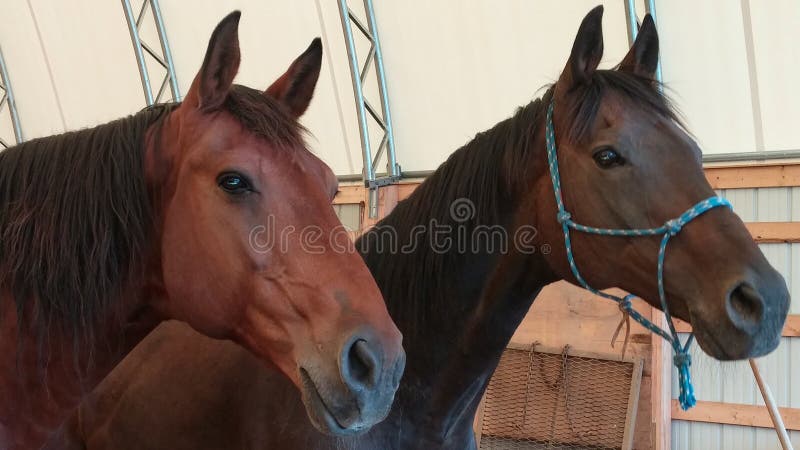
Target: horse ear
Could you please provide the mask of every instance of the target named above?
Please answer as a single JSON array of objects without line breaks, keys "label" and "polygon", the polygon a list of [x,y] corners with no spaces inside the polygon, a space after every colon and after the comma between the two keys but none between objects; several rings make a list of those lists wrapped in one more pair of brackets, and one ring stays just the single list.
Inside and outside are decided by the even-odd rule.
[{"label": "horse ear", "polygon": [[234,78],[238,71],[240,60],[240,53],[238,37],[238,26],[241,14],[239,11],[234,11],[224,18],[217,26],[211,36],[203,63],[187,94],[185,102],[190,104],[204,111],[211,111],[220,107],[226,99]]},{"label": "horse ear", "polygon": [[659,42],[657,32],[654,21],[650,14],[647,14],[644,19],[634,43],[630,50],[619,65],[619,70],[630,72],[643,77],[650,79],[654,78],[658,63],[659,49]]},{"label": "horse ear", "polygon": [[557,83],[566,92],[578,85],[587,83],[598,66],[603,53],[602,18],[604,6],[600,5],[590,11],[582,21],[574,42],[569,60]]},{"label": "horse ear", "polygon": [[320,38],[315,38],[310,45],[290,66],[287,71],[268,88],[265,93],[285,105],[295,117],[299,117],[306,111],[313,96],[314,90],[321,70],[322,52],[322,44]]}]

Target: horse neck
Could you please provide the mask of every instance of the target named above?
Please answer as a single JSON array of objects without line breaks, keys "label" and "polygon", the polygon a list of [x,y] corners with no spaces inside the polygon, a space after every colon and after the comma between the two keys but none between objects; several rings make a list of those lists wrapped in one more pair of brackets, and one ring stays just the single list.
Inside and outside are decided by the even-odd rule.
[{"label": "horse neck", "polygon": [[[420,246],[416,252],[393,254],[366,253],[365,259],[383,292],[390,313],[403,334],[408,363],[387,427],[403,427],[403,438],[442,446],[446,440],[452,439],[453,448],[465,448],[471,438],[472,418],[490,377],[499,361],[500,356],[540,289],[556,279],[549,266],[539,253],[525,254],[517,253],[509,243],[509,253],[487,252],[449,259],[446,253],[436,252],[428,245]],[[452,179],[439,170],[377,227],[396,227],[401,249],[410,228],[427,225],[436,217],[419,215],[412,225],[396,218],[408,214],[409,210],[433,211],[418,199],[443,195],[451,199],[469,198],[484,187],[480,184],[492,179],[503,180],[505,173],[475,175],[461,174],[468,182]],[[511,192],[528,192],[548,177],[543,139],[535,138],[532,142],[528,170],[519,172],[527,178],[524,189],[512,189]],[[513,237],[514,209],[500,212],[496,221]],[[416,283],[420,271],[439,274],[444,279],[429,283]],[[442,193],[436,176],[446,177],[456,190]],[[519,195],[512,193],[496,200],[508,205],[520,205]],[[507,150],[489,153],[491,157],[509,160]],[[404,288],[399,289],[396,280],[408,280]],[[480,217],[481,201],[474,203]],[[484,186],[490,191],[497,186]],[[381,232],[372,231],[372,237]]]},{"label": "horse neck", "polygon": [[[141,252],[142,276],[120,287],[121,297],[117,301],[109,303],[114,311],[105,311],[99,327],[91,334],[93,342],[76,341],[68,328],[48,321],[38,320],[34,301],[17,302],[7,286],[0,286],[0,448],[16,449],[41,448],[48,436],[70,417],[81,401],[162,319],[149,305],[152,300],[164,297],[160,284],[160,233],[154,229],[146,246]],[[159,194],[149,188],[151,204],[157,200]],[[22,321],[18,315],[18,304],[22,304]]]},{"label": "horse neck", "polygon": [[3,294],[0,316],[0,412],[0,448],[18,449],[39,448],[50,434],[69,418],[85,394],[89,393],[137,343],[143,339],[158,323],[158,319],[146,308],[142,308],[137,304],[130,304],[128,318],[119,329],[116,325],[96,334],[97,340],[90,351],[75,346],[72,339],[56,332],[48,332],[42,341],[36,341],[42,337],[27,323],[18,323],[14,303]]}]

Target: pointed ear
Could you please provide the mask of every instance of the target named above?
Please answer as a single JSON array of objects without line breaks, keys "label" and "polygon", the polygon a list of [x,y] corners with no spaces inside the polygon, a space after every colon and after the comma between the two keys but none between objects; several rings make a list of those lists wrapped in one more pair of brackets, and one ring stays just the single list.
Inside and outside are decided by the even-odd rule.
[{"label": "pointed ear", "polygon": [[284,104],[295,117],[299,117],[306,111],[313,96],[314,90],[320,73],[322,57],[322,46],[320,38],[315,38],[305,52],[298,57],[290,66],[287,71],[266,90],[265,94]]},{"label": "pointed ear", "polygon": [[653,79],[658,65],[659,47],[658,36],[654,22],[650,14],[647,14],[640,28],[634,44],[622,61],[619,66],[619,70],[630,72],[649,79]]},{"label": "pointed ear", "polygon": [[238,11],[234,11],[223,19],[216,27],[211,36],[203,63],[186,96],[185,102],[204,111],[211,111],[220,107],[226,99],[234,78],[238,71],[240,60],[240,54],[238,36],[238,25],[241,13]]},{"label": "pointed ear", "polygon": [[578,85],[588,83],[602,58],[603,50],[602,22],[603,6],[600,5],[591,10],[583,19],[574,42],[569,60],[557,83],[561,92],[567,92]]}]

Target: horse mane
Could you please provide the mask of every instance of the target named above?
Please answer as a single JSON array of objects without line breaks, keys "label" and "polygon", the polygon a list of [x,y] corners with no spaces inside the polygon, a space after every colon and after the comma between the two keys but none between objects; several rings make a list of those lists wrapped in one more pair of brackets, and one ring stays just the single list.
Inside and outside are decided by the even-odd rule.
[{"label": "horse mane", "polygon": [[144,152],[145,134],[150,126],[161,121],[173,109],[173,105],[157,105],[134,115],[92,128],[31,140],[0,153],[0,286],[14,297],[19,323],[28,322],[31,330],[39,330],[40,334],[54,325],[75,338],[92,339],[96,326],[123,294],[124,287],[142,268],[142,256],[152,232],[152,213],[144,171]]},{"label": "horse mane", "polygon": [[574,89],[570,94],[567,115],[569,122],[567,133],[567,138],[574,142],[582,142],[587,138],[594,123],[604,97],[608,92],[613,92],[641,107],[646,112],[670,119],[683,126],[678,114],[670,98],[665,95],[663,86],[659,81],[616,68],[611,70],[596,70],[587,83]]},{"label": "horse mane", "polygon": [[240,85],[233,85],[224,104],[225,110],[236,118],[246,130],[274,145],[278,145],[284,148],[292,148],[305,147],[303,136],[307,131],[288,111],[284,105],[261,91]]},{"label": "horse mane", "polygon": [[[457,298],[459,287],[465,283],[461,275],[466,264],[474,264],[478,259],[490,260],[469,250],[467,254],[457,251],[438,252],[431,249],[431,223],[463,230],[468,237],[479,226],[508,225],[502,222],[514,208],[515,184],[527,167],[523,165],[533,150],[536,123],[542,123],[538,119],[544,112],[541,101],[537,100],[519,109],[514,116],[497,124],[489,130],[479,133],[469,142],[457,150],[405,200],[399,202],[392,212],[361,237],[356,244],[382,291],[391,315],[409,337],[438,329],[429,322],[459,316],[459,310],[468,310],[470,306]],[[414,251],[389,251],[389,239],[399,239],[397,249],[412,241],[413,228],[424,226],[424,233],[417,238]],[[456,202],[474,206],[474,214],[465,221],[450,210]]]},{"label": "horse mane", "polygon": [[[108,319],[125,294],[125,288],[143,274],[143,255],[152,237],[154,219],[149,190],[145,180],[144,157],[148,128],[157,134],[164,120],[179,104],[174,103],[151,106],[134,115],[91,128],[28,141],[0,153],[0,291],[8,292],[14,297],[19,325],[26,323],[42,337],[52,325],[73,338],[76,346],[94,341],[94,332],[103,319]],[[305,129],[277,101],[254,89],[235,85],[230,91],[223,108],[238,120],[244,129],[274,144],[288,148],[303,145],[302,133]]]},{"label": "horse mane", "polygon": [[[431,250],[429,223],[433,220],[440,225],[463,228],[468,235],[479,226],[510,225],[505,223],[517,205],[515,199],[520,189],[529,186],[534,161],[540,157],[543,165],[546,161],[544,147],[535,149],[536,136],[542,131],[546,109],[552,99],[554,88],[551,84],[542,97],[517,109],[513,116],[478,134],[469,142],[457,150],[405,200],[400,202],[391,213],[361,237],[356,244],[382,291],[390,313],[406,334],[412,336],[432,326],[428,321],[459,317],[459,312],[470,309],[470,305],[457,298],[459,290],[471,281],[463,279],[464,272],[477,274],[490,267],[492,255],[465,255],[458,251],[438,252]],[[588,84],[576,90],[568,114],[567,136],[578,140],[585,139],[599,111],[603,96],[612,91],[640,105],[647,111],[677,120],[669,101],[660,91],[656,82],[630,73],[616,70],[597,70]],[[469,199],[475,207],[475,215],[469,221],[456,221],[451,213],[451,205],[460,199]],[[391,246],[390,239],[399,239],[398,248],[411,240],[412,229],[423,225],[425,229],[414,252],[386,251]]]}]

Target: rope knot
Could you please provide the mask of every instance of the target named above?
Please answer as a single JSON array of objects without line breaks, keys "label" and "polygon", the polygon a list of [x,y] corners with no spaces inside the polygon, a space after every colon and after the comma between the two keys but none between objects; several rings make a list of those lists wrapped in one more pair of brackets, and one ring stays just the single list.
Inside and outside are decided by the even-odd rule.
[{"label": "rope knot", "polygon": [[557,215],[557,221],[561,224],[565,223],[571,219],[571,215],[569,212],[565,211],[559,211]]},{"label": "rope knot", "polygon": [[691,366],[691,354],[684,352],[679,352],[674,355],[673,360],[674,365],[678,368],[687,367]]},{"label": "rope knot", "polygon": [[689,353],[682,351],[678,351],[673,358],[674,363],[678,369],[679,377],[679,394],[678,399],[681,407],[684,411],[696,405],[696,401],[689,371],[689,367],[691,364],[691,359]]},{"label": "rope knot", "polygon": [[670,236],[674,236],[678,234],[682,228],[683,224],[679,219],[672,219],[667,221],[664,225],[666,231]]},{"label": "rope knot", "polygon": [[623,313],[628,313],[632,308],[632,304],[631,299],[635,297],[633,294],[629,294],[624,297],[618,301],[618,305],[620,309]]}]

